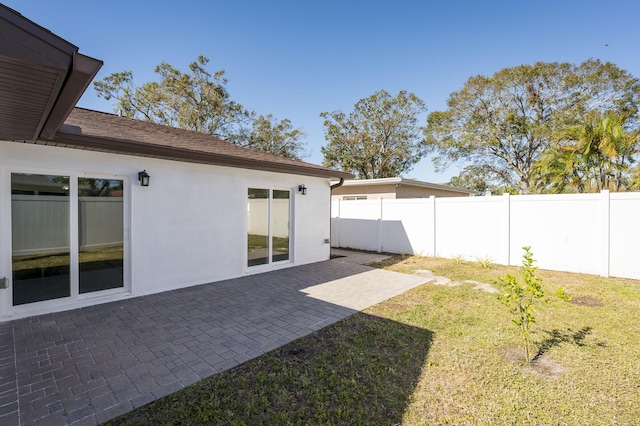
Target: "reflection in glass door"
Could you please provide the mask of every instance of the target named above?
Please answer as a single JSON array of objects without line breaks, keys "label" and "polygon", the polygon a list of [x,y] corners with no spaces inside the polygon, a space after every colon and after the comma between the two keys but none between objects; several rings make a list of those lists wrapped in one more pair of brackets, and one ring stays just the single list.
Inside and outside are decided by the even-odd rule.
[{"label": "reflection in glass door", "polygon": [[271,207],[271,229],[272,251],[272,262],[289,260],[289,225],[290,207],[289,202],[290,192],[281,190],[273,190],[273,199]]},{"label": "reflection in glass door", "polygon": [[124,287],[123,273],[123,181],[111,179],[78,178],[78,250],[79,272],[79,294]]},{"label": "reflection in glass door", "polygon": [[11,218],[12,240],[13,306],[70,296],[70,225],[69,176],[63,176],[11,173]]}]

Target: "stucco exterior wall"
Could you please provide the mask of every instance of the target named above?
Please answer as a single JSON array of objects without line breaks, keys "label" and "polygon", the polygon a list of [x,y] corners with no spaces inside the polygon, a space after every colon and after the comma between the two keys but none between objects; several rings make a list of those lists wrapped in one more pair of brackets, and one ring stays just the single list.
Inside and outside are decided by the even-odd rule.
[{"label": "stucco exterior wall", "polygon": [[[330,245],[324,241],[330,237],[330,183],[328,179],[197,164],[54,147],[0,141],[0,277],[11,277],[11,173],[53,174],[77,177],[110,177],[124,180],[125,289],[116,294],[90,299],[59,300],[37,303],[38,306],[11,307],[10,289],[0,290],[0,319],[60,310],[217,281],[279,268],[326,260],[330,254]],[[247,268],[247,188],[271,188],[291,191],[291,262]],[[136,174],[144,168],[151,177],[149,187],[140,187]],[[299,184],[306,184],[308,195],[302,195],[296,190]]]}]

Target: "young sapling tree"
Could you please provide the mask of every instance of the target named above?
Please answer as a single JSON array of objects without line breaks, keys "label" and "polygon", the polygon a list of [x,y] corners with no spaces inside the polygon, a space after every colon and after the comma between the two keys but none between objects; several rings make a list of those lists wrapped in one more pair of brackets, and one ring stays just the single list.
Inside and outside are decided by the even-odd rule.
[{"label": "young sapling tree", "polygon": [[[533,362],[531,335],[531,327],[536,321],[534,314],[534,303],[538,300],[543,299],[545,294],[542,285],[542,279],[536,273],[537,268],[535,260],[529,246],[525,246],[523,255],[522,266],[520,277],[509,274],[498,279],[498,283],[502,288],[502,294],[498,297],[504,305],[508,307],[513,315],[512,322],[517,326],[523,340],[527,363]],[[557,292],[555,295],[567,301],[571,298],[564,293],[562,287]]]}]

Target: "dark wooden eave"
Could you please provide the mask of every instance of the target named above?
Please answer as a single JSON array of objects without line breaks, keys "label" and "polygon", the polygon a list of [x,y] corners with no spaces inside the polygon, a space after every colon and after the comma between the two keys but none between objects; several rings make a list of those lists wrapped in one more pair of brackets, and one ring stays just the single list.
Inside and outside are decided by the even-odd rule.
[{"label": "dark wooden eave", "polygon": [[52,137],[67,117],[102,65],[101,61],[79,54],[77,47],[22,16],[17,12],[0,3],[0,139],[9,140],[35,141],[41,137],[48,138]]}]

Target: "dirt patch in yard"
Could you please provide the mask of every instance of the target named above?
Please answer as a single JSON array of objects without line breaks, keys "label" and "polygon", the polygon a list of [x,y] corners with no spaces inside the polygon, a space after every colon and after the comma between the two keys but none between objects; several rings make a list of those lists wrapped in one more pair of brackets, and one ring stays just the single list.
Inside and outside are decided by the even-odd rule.
[{"label": "dirt patch in yard", "polygon": [[525,370],[533,373],[544,379],[548,379],[551,380],[556,379],[563,375],[567,370],[566,368],[559,363],[543,355],[543,356],[536,358],[530,365],[525,367]]},{"label": "dirt patch in yard", "polygon": [[570,300],[569,301],[570,303],[582,306],[593,307],[603,307],[604,303],[594,298],[593,298],[586,296],[575,296]]},{"label": "dirt patch in yard", "polygon": [[512,349],[505,352],[505,358],[523,371],[534,374],[546,380],[553,380],[562,376],[567,370],[564,366],[543,354],[535,357],[533,361],[529,364],[526,363],[525,356],[522,349]]}]

